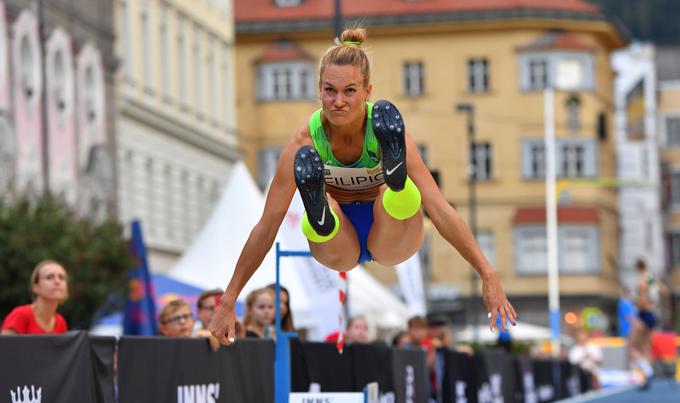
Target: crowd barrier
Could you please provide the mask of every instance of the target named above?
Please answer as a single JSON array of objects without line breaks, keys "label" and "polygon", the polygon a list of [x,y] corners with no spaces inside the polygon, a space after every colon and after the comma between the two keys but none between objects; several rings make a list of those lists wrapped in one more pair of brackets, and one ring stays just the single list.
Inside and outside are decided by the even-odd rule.
[{"label": "crowd barrier", "polygon": [[[274,343],[268,340],[239,339],[234,346],[213,352],[205,339],[177,339],[158,337],[126,337],[116,338],[92,336],[84,332],[72,332],[65,335],[53,336],[16,336],[0,337],[0,400],[15,403],[67,403],[80,402],[115,403],[117,396],[120,403],[219,403],[257,403],[274,401]],[[424,403],[428,401],[431,383],[435,384],[440,402],[472,403],[501,402],[548,402],[578,394],[589,388],[587,376],[566,362],[518,357],[499,351],[485,351],[473,356],[446,350],[438,351],[435,361],[436,377],[430,380],[424,350],[390,348],[381,344],[349,345],[341,356],[333,344],[308,342],[292,339],[290,347],[291,386],[293,392],[306,392],[310,389],[325,392],[360,392],[369,383],[378,382],[380,403]],[[117,370],[114,374],[114,363],[117,358]]]}]

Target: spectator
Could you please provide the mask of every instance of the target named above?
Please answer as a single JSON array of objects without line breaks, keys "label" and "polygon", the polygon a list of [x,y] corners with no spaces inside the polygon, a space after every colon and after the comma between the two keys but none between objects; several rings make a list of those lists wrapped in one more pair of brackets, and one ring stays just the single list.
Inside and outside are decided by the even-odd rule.
[{"label": "spectator", "polygon": [[568,357],[570,363],[577,365],[582,369],[591,374],[592,378],[592,384],[594,389],[599,389],[599,368],[603,358],[603,352],[599,346],[589,342],[587,333],[580,328],[577,333],[576,344],[570,349]]},{"label": "spectator", "polygon": [[160,313],[159,320],[160,325],[159,330],[162,335],[170,337],[191,337],[192,335],[195,322],[194,316],[188,303],[182,299],[178,298],[167,303],[162,309]]},{"label": "spectator", "polygon": [[244,321],[245,331],[245,337],[250,338],[275,338],[273,326],[274,317],[275,293],[269,288],[265,287],[251,292],[246,299],[246,312]]},{"label": "spectator", "polygon": [[[280,296],[280,304],[281,326],[281,331],[286,332],[293,332],[295,331],[292,313],[290,309],[290,295],[288,290],[284,287],[280,286],[281,295]],[[266,287],[270,289],[276,293],[276,284],[272,283]]]},{"label": "spectator", "polygon": [[44,260],[36,265],[31,275],[30,282],[30,289],[33,296],[33,303],[16,307],[6,318],[2,326],[2,335],[23,334],[61,334],[67,332],[67,325],[65,319],[57,312],[57,308],[68,298],[68,279],[64,267],[59,263],[53,260]]},{"label": "spectator", "polygon": [[355,343],[369,343],[369,332],[368,323],[366,319],[363,315],[358,315],[351,318],[348,322],[346,333],[346,339],[348,344]]},{"label": "spectator", "polygon": [[199,319],[201,323],[201,329],[207,329],[212,319],[215,308],[218,303],[221,296],[223,292],[219,289],[211,289],[213,290],[208,290],[201,293],[197,301],[197,310]]},{"label": "spectator", "polygon": [[443,318],[433,318],[428,321],[429,325],[429,337],[433,344],[435,349],[440,348],[444,348],[449,349],[453,348],[453,342],[451,333],[448,328],[446,320]]},{"label": "spectator", "polygon": [[395,335],[392,340],[392,347],[406,347],[406,346],[411,344],[411,341],[409,337],[408,331],[404,331],[402,330]]},{"label": "spectator", "polygon": [[160,323],[159,330],[162,335],[169,337],[207,337],[211,348],[214,352],[219,349],[219,341],[211,335],[209,331],[205,329],[201,329],[194,333],[193,330],[195,323],[195,319],[193,314],[189,305],[185,300],[178,298],[167,303],[160,312],[159,321]]}]

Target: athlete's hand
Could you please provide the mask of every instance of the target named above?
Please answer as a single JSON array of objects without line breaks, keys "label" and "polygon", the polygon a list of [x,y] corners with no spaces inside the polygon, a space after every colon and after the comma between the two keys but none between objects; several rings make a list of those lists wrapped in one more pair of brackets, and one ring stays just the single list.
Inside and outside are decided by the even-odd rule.
[{"label": "athlete's hand", "polygon": [[226,301],[221,301],[216,307],[213,317],[209,326],[209,329],[212,335],[218,340],[220,344],[228,346],[234,343],[236,338],[235,325],[236,318],[235,313],[235,303],[230,303]]},{"label": "athlete's hand", "polygon": [[489,323],[491,331],[495,331],[498,316],[500,315],[502,329],[508,329],[511,322],[515,326],[517,315],[514,308],[507,299],[499,281],[497,272],[493,271],[483,276],[483,300],[489,313]]}]

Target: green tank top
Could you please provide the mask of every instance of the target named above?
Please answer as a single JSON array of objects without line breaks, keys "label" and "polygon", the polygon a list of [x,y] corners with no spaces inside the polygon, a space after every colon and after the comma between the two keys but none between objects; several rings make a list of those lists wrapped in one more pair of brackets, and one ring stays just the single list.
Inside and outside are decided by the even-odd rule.
[{"label": "green tank top", "polygon": [[384,182],[380,157],[379,144],[372,128],[372,111],[373,103],[366,102],[367,111],[366,115],[367,119],[362,154],[357,161],[348,165],[342,164],[333,154],[332,149],[324,130],[321,119],[321,108],[313,113],[309,121],[309,127],[314,146],[319,153],[325,166],[325,181],[327,185],[347,190],[364,190],[379,186]]}]

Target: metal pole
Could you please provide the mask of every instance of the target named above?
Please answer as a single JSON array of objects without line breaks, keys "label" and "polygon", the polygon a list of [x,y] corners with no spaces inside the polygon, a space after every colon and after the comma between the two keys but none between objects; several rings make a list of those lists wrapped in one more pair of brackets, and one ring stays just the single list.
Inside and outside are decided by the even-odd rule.
[{"label": "metal pole", "polygon": [[544,90],[545,146],[546,182],[546,213],[547,239],[547,263],[550,318],[552,338],[552,350],[553,356],[559,356],[560,350],[560,343],[559,339],[560,331],[559,275],[558,262],[558,228],[556,195],[555,191],[556,185],[555,123],[554,108],[554,89],[549,86]]},{"label": "metal pole", "polygon": [[334,15],[334,25],[335,37],[340,38],[343,30],[343,20],[341,6],[342,0],[335,0]]},{"label": "metal pole", "polygon": [[[468,174],[469,201],[468,205],[469,211],[469,217],[468,219],[471,230],[475,238],[477,237],[476,208],[476,171],[472,161],[476,161],[475,152],[475,126],[474,122],[475,116],[475,106],[470,103],[462,102],[457,104],[457,110],[460,112],[465,112],[467,116],[467,132],[470,156]],[[476,305],[478,282],[478,275],[476,271],[472,270],[470,276],[470,291],[469,306],[468,311],[472,314],[473,337],[474,343],[479,340],[478,318]]]}]

